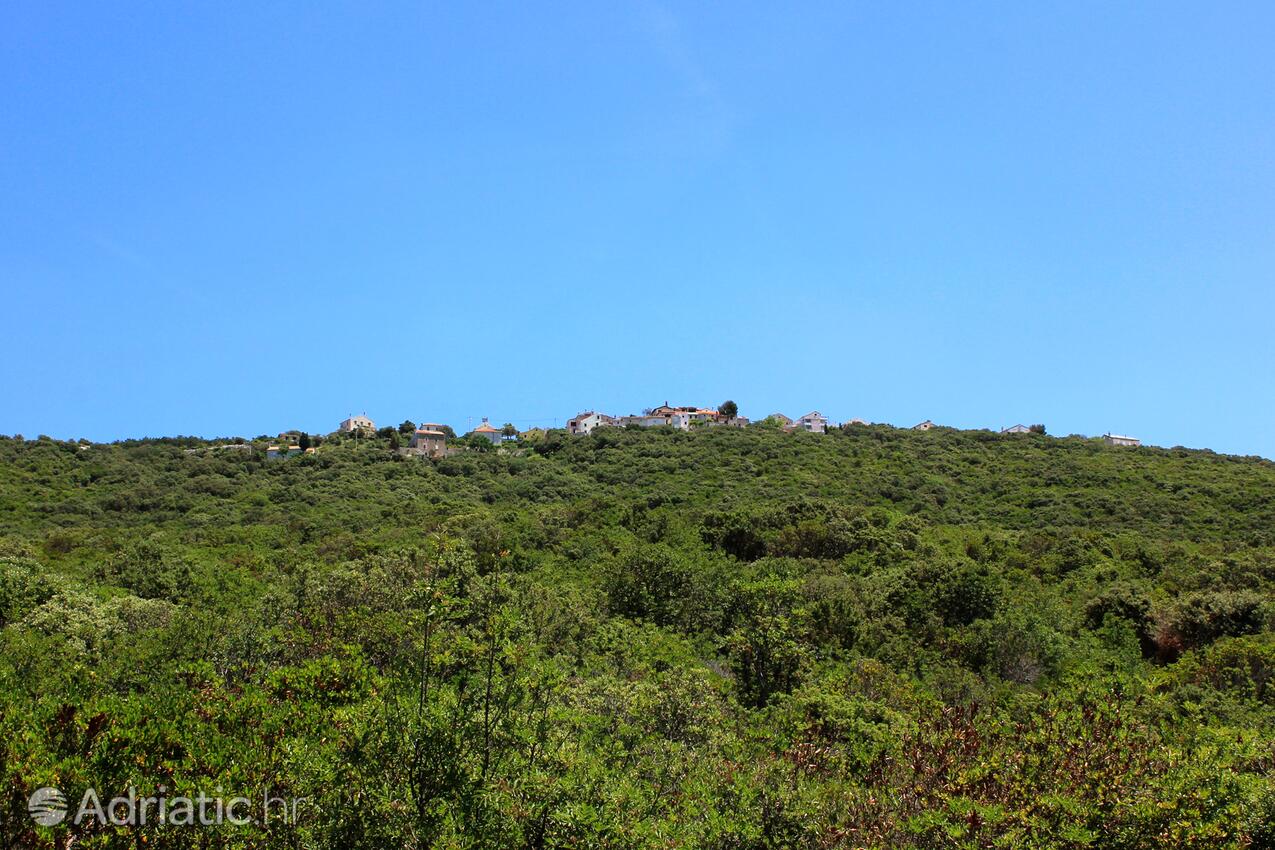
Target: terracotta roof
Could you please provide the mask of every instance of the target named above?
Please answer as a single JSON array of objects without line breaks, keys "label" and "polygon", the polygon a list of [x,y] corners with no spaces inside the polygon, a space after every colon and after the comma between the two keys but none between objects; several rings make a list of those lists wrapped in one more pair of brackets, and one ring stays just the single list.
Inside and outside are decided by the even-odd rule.
[{"label": "terracotta roof", "polygon": [[481,425],[474,429],[474,432],[479,433],[489,433],[496,432],[500,429],[493,428],[488,421],[485,419]]}]

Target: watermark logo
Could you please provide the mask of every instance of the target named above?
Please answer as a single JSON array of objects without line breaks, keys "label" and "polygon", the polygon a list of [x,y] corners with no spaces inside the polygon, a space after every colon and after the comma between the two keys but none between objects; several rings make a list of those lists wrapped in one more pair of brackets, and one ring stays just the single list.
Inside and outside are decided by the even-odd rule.
[{"label": "watermark logo", "polygon": [[[140,796],[135,788],[129,787],[126,794],[104,801],[92,787],[86,790],[70,821],[76,825],[94,821],[105,826],[139,826],[163,824],[173,826],[245,826],[253,823],[266,824],[273,822],[296,824],[303,798],[284,799],[266,793],[256,800],[242,796],[223,798],[219,787],[217,795],[209,795],[200,790],[195,796],[180,795],[168,796],[166,787],[160,784],[157,795]],[[41,787],[28,798],[28,813],[39,826],[51,827],[61,824],[69,814],[68,799],[58,788]]]},{"label": "watermark logo", "polygon": [[65,819],[67,812],[67,800],[59,789],[51,787],[43,787],[36,790],[30,797],[28,801],[28,811],[33,820],[41,826],[54,826],[60,823]]}]

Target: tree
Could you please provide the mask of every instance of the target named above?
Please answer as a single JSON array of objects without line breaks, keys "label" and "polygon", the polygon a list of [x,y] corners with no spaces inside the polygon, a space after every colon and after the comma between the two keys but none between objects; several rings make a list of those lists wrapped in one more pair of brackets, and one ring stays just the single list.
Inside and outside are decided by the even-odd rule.
[{"label": "tree", "polygon": [[800,680],[810,661],[810,650],[800,641],[808,620],[808,610],[799,607],[798,581],[768,577],[760,580],[742,582],[735,587],[736,626],[725,639],[724,644],[741,700],[755,707],[764,706],[774,694],[789,692]]},{"label": "tree", "polygon": [[405,420],[398,428],[399,433],[405,435],[410,435],[414,433],[416,426],[411,420]]},{"label": "tree", "polygon": [[312,440],[309,434],[305,432],[302,432],[298,441],[298,446],[303,450],[311,448],[313,444]]},{"label": "tree", "polygon": [[766,541],[762,533],[761,523],[746,512],[736,511],[727,513],[711,513],[705,516],[700,532],[701,539],[706,543],[717,548],[742,561],[754,561],[766,554]]},{"label": "tree", "polygon": [[504,436],[516,436],[518,432],[515,426],[511,423],[505,423],[502,427],[501,431]]},{"label": "tree", "polygon": [[662,544],[652,544],[633,549],[620,555],[604,572],[603,584],[612,613],[635,618],[648,618],[664,625],[675,622],[691,594],[692,577],[689,566],[679,553]]},{"label": "tree", "polygon": [[935,607],[948,625],[967,626],[977,620],[990,618],[995,614],[1000,594],[995,582],[986,572],[971,566],[965,566],[948,572],[937,579],[934,595]]},{"label": "tree", "polygon": [[723,418],[730,419],[736,418],[738,414],[738,405],[732,400],[728,400],[719,405],[718,412]]},{"label": "tree", "polygon": [[147,539],[134,543],[112,556],[97,571],[98,578],[120,586],[143,598],[179,601],[190,592],[191,565],[183,555],[173,552],[154,539]]},{"label": "tree", "polygon": [[1046,428],[1044,424],[1034,424],[1029,427],[1029,431],[1032,433],[1039,434],[1043,435],[1046,434]]}]

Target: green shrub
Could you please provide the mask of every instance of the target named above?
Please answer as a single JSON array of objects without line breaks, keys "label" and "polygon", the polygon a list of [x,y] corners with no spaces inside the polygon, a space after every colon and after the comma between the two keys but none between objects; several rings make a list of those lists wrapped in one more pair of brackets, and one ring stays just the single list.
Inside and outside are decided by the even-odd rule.
[{"label": "green shrub", "polygon": [[648,618],[660,624],[676,623],[685,614],[693,593],[693,581],[692,572],[685,558],[675,550],[661,544],[650,544],[639,546],[621,553],[604,569],[603,585],[612,613],[635,618]]},{"label": "green shrub", "polygon": [[1168,614],[1167,621],[1172,631],[1188,647],[1203,646],[1221,637],[1254,634],[1261,630],[1266,623],[1265,599],[1260,593],[1246,591],[1205,591],[1189,594],[1175,605]]},{"label": "green shrub", "polygon": [[98,574],[101,579],[124,588],[143,598],[177,601],[187,598],[192,591],[191,584],[192,571],[188,560],[154,540],[144,540],[131,545],[112,557],[103,565]]},{"label": "green shrub", "polygon": [[975,621],[993,616],[999,604],[1000,594],[998,583],[985,569],[968,565],[945,571],[934,590],[934,601],[936,608],[948,625],[967,626]]}]

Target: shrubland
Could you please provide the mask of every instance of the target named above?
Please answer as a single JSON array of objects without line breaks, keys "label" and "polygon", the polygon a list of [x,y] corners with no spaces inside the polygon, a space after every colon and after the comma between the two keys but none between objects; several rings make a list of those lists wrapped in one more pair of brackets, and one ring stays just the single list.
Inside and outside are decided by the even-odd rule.
[{"label": "shrubland", "polygon": [[[96,444],[0,438],[0,840],[12,847],[507,847],[686,848],[1275,847],[1275,463],[1180,449],[1114,449],[1087,439],[938,430],[921,434],[872,425],[815,436],[768,429],[602,430],[578,439],[555,431],[516,449],[461,452],[437,461],[396,456],[390,437],[324,439],[315,454],[268,462],[260,446],[230,451],[191,437]],[[26,813],[27,796],[41,785],[110,797],[127,791],[305,798],[296,821],[216,827],[35,825]]]}]

